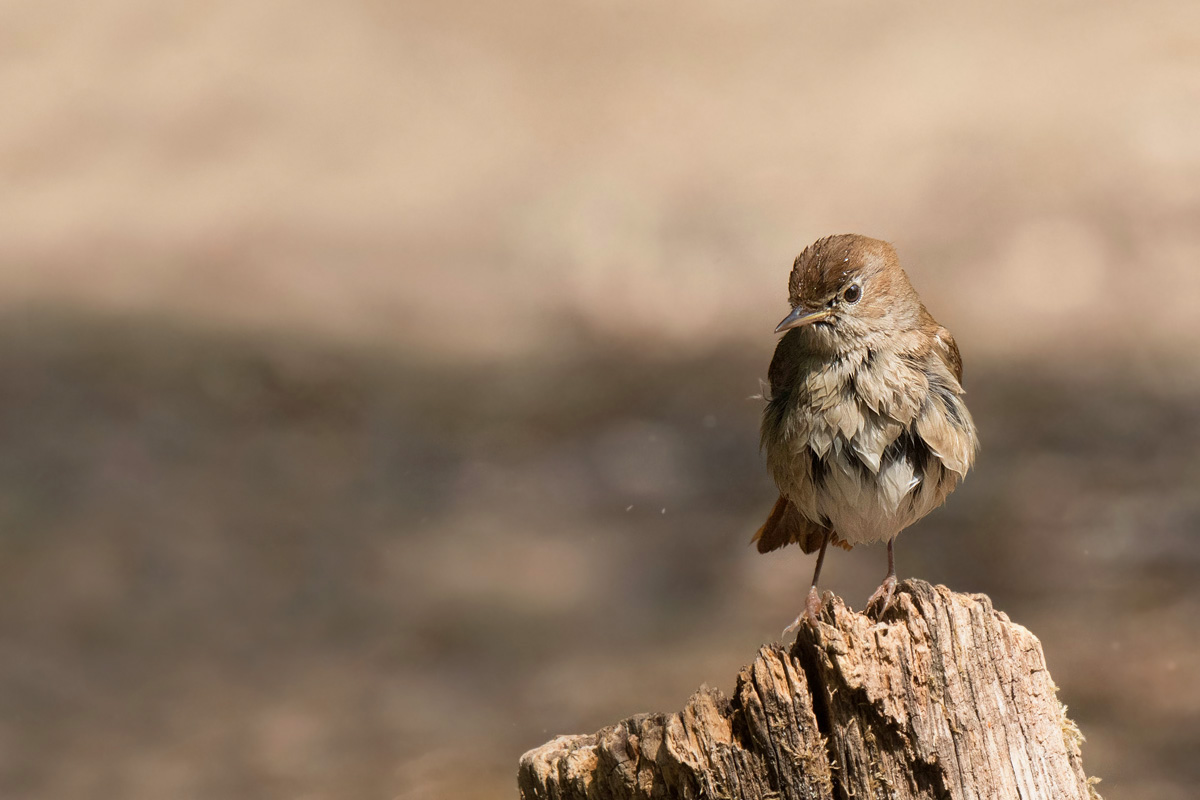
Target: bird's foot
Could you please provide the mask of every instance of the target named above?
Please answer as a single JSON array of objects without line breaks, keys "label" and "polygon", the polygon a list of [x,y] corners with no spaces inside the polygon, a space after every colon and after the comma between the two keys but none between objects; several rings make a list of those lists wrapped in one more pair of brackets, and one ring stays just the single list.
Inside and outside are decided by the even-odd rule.
[{"label": "bird's foot", "polygon": [[818,624],[818,618],[824,604],[824,598],[818,593],[817,586],[812,586],[806,598],[804,611],[784,630],[783,635],[786,636],[796,631],[804,624],[816,630]]},{"label": "bird's foot", "polygon": [[867,601],[865,611],[870,612],[872,608],[878,606],[874,616],[879,621],[894,602],[897,580],[895,575],[888,575],[883,582]]}]

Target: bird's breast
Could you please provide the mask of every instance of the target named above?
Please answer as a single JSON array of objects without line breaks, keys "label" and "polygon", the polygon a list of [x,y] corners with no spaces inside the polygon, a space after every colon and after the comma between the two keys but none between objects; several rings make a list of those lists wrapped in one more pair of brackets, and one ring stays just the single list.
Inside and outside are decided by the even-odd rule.
[{"label": "bird's breast", "polygon": [[794,384],[773,396],[763,417],[763,440],[769,467],[779,488],[808,519],[833,527],[844,540],[856,543],[889,539],[940,504],[957,483],[958,473],[947,469],[939,452],[921,435],[919,423],[926,408],[931,385],[926,374],[903,363],[891,363],[875,354],[847,365],[835,363],[797,375]]}]

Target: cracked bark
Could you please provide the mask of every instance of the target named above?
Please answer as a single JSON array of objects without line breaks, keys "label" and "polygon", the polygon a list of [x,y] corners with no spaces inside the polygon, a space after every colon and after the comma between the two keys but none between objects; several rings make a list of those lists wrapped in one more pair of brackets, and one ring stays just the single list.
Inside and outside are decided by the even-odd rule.
[{"label": "cracked bark", "polygon": [[778,644],[762,647],[753,662],[740,670],[732,698],[711,687],[701,686],[680,713],[638,715],[591,735],[560,736],[522,756],[517,780],[524,800],[633,800],[641,798],[793,798],[800,800],[933,798],[1087,800],[1099,798],[1082,768],[1079,731],[1065,715],[1036,636],[994,610],[987,596],[957,594],[921,581],[904,581],[895,605],[881,624],[848,609],[838,597],[825,607],[819,630],[804,629],[790,650]]}]

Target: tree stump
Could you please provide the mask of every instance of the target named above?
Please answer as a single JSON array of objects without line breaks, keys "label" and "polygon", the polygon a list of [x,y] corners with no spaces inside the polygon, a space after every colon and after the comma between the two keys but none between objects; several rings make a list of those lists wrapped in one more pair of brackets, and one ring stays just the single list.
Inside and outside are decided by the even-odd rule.
[{"label": "tree stump", "polygon": [[518,780],[523,800],[632,800],[636,798],[815,798],[897,799],[920,798],[1092,800],[1099,798],[1082,768],[1079,730],[1065,715],[1036,636],[993,609],[987,596],[958,594],[922,581],[904,581],[894,605],[881,623],[852,611],[837,597],[825,605],[819,630],[803,629],[790,651],[777,644],[762,647],[753,662],[740,670],[733,698],[703,685],[680,713],[641,714],[590,735],[560,736],[521,757]]}]

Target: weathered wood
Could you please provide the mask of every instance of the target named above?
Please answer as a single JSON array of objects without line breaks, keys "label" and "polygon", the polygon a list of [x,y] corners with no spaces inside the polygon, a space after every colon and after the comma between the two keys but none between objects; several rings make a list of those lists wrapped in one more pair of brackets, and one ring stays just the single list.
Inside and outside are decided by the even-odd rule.
[{"label": "weathered wood", "polygon": [[696,692],[681,713],[639,715],[590,735],[561,736],[521,757],[518,782],[524,800],[634,800],[640,798],[904,799],[915,798],[1094,800],[1099,797],[1082,769],[1079,732],[1057,699],[1038,639],[993,608],[987,596],[957,594],[921,581],[906,581],[883,623],[853,612],[836,597],[825,608],[819,630],[804,629],[790,651],[778,644],[762,647],[753,662],[740,671],[732,699],[706,685]]}]

